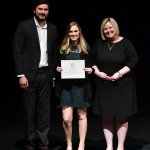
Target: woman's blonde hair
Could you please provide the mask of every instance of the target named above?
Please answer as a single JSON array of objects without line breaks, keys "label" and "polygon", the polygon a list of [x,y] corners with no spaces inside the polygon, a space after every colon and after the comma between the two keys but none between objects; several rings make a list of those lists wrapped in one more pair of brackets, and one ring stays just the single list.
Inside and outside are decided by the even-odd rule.
[{"label": "woman's blonde hair", "polygon": [[73,26],[77,26],[79,30],[80,34],[79,32],[79,39],[77,44],[78,52],[80,53],[82,52],[87,54],[89,49],[89,46],[82,33],[81,28],[78,24],[77,22],[73,21],[69,23],[66,29],[66,32],[64,37],[60,45],[60,53],[63,54],[67,54],[69,53],[71,49],[71,45],[69,35],[70,28]]},{"label": "woman's blonde hair", "polygon": [[117,37],[120,33],[118,24],[114,18],[108,17],[104,19],[101,24],[100,31],[101,37],[103,40],[107,40],[106,39],[104,35],[104,32],[103,31],[106,23],[109,22],[112,24],[116,31],[116,33]]}]

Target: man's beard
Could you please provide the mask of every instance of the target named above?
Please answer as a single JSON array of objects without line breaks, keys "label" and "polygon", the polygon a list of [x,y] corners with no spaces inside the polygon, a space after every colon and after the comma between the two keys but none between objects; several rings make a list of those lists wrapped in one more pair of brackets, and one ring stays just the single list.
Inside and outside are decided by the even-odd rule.
[{"label": "man's beard", "polygon": [[46,16],[44,15],[38,15],[40,16],[35,16],[36,20],[39,21],[45,21],[46,20]]}]

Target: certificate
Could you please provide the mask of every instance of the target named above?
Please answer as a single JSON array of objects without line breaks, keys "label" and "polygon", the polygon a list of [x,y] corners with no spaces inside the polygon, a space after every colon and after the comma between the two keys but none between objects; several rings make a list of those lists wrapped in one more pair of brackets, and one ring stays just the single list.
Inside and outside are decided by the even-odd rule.
[{"label": "certificate", "polygon": [[61,60],[61,66],[63,69],[63,71],[61,73],[61,79],[78,79],[85,78],[85,71],[83,70],[85,67],[85,60]]}]

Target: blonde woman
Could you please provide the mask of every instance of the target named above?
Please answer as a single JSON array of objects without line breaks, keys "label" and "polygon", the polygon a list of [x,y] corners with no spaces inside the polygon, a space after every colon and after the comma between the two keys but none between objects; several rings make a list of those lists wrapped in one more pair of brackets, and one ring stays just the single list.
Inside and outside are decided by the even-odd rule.
[{"label": "blonde woman", "polygon": [[[77,110],[78,117],[79,131],[79,143],[78,150],[84,150],[85,145],[85,141],[87,130],[87,109],[90,105],[89,99],[90,101],[91,97],[91,91],[87,87],[89,84],[89,80],[88,75],[92,73],[92,68],[89,67],[88,60],[88,55],[89,47],[83,35],[80,27],[77,22],[72,22],[68,25],[65,36],[63,39],[62,43],[60,44],[59,59],[58,59],[60,64],[60,60],[85,60],[85,64],[86,68],[84,68],[85,73],[87,78],[83,79],[61,79],[60,82],[61,86],[60,101],[60,105],[59,105],[62,109],[63,125],[66,137],[67,145],[67,150],[72,150],[72,131],[73,111],[75,107]],[[63,69],[59,64],[56,69],[59,74]]]},{"label": "blonde woman", "polygon": [[128,128],[128,117],[132,115],[137,112],[136,99],[135,71],[136,66],[138,61],[138,57],[135,49],[132,43],[126,38],[120,36],[119,32],[119,28],[117,22],[112,18],[105,18],[101,24],[100,30],[101,38],[95,43],[91,52],[92,60],[92,66],[95,71],[96,89],[95,100],[94,98],[93,109],[94,113],[102,116],[103,131],[106,140],[107,146],[106,150],[113,150],[113,142],[114,128],[117,133],[118,141],[117,150],[124,150],[124,144]]}]

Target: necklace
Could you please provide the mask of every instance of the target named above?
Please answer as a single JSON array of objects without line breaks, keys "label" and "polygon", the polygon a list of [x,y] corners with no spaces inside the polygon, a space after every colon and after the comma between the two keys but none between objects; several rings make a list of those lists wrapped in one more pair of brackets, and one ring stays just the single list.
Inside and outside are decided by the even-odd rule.
[{"label": "necklace", "polygon": [[116,43],[109,43],[108,41],[107,45],[108,43],[109,50],[111,50],[115,44]]},{"label": "necklace", "polygon": [[78,49],[74,47],[75,48],[73,48],[69,51],[72,53],[78,53]]}]

